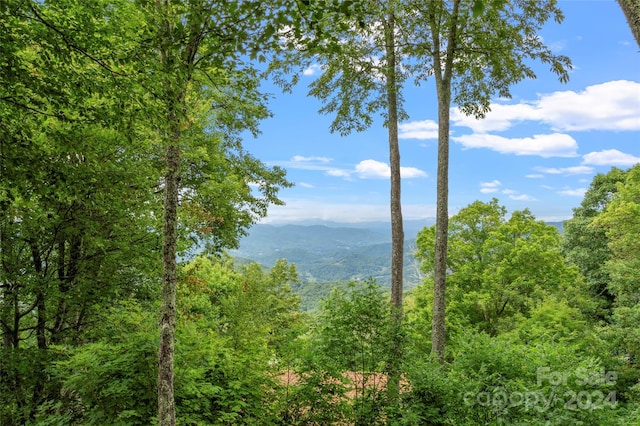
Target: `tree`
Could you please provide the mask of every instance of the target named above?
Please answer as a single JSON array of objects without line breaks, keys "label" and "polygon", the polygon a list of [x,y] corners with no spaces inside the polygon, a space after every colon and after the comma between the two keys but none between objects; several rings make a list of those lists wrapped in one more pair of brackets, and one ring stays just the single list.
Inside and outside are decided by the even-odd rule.
[{"label": "tree", "polygon": [[[163,344],[160,351],[161,396],[171,394],[175,308],[176,248],[187,248],[186,237],[206,235],[214,250],[234,245],[247,227],[266,214],[267,205],[279,202],[276,196],[279,187],[288,185],[280,168],[268,168],[243,151],[238,134],[244,130],[257,131],[257,121],[268,116],[258,85],[257,73],[240,59],[245,53],[255,58],[262,43],[275,34],[265,2],[230,4],[227,10],[205,3],[103,1],[88,3],[12,1],[0,4],[3,46],[1,107],[3,139],[0,195],[2,202],[2,254],[7,276],[28,268],[29,275],[2,287],[2,317],[4,342],[19,342],[28,330],[36,330],[34,346],[45,348],[50,328],[79,336],[90,312],[112,296],[128,297],[145,289],[152,294],[154,274],[141,272],[157,265],[144,256],[156,254],[159,233],[155,221],[159,207],[157,194],[165,191],[164,276]],[[173,404],[162,398],[163,419],[173,420]],[[11,306],[28,309],[18,312],[19,325],[9,314]]]},{"label": "tree", "polygon": [[[300,49],[272,66],[284,73],[290,73],[296,64],[308,65],[314,63],[320,65],[321,74],[310,86],[309,94],[320,99],[325,104],[319,112],[336,115],[329,129],[344,136],[354,131],[364,131],[373,124],[372,114],[380,113],[388,130],[390,177],[390,210],[392,237],[391,275],[392,303],[400,316],[402,307],[404,236],[401,203],[400,151],[398,141],[398,121],[407,117],[402,106],[402,84],[406,78],[401,65],[400,48],[401,42],[396,39],[402,34],[397,27],[397,14],[402,12],[397,1],[378,2],[365,1],[336,3],[332,6],[323,2],[307,5],[308,27],[300,29],[298,38],[291,37],[290,44]],[[276,80],[288,89],[288,85],[280,75]]]},{"label": "tree", "polygon": [[[178,305],[175,396],[177,416],[186,424],[246,425],[267,423],[272,425],[278,398],[277,375],[273,374],[274,352],[280,344],[277,338],[288,334],[290,326],[298,320],[298,298],[290,292],[289,282],[296,279],[295,267],[281,260],[268,270],[257,264],[235,267],[231,259],[199,256],[180,268],[177,298]],[[99,329],[92,330],[90,342],[76,348],[66,348],[64,358],[48,370],[61,381],[65,394],[48,401],[36,419],[51,424],[115,424],[148,425],[157,412],[157,349],[159,336],[155,332],[158,300],[144,301],[122,300],[105,310]]]},{"label": "tree", "polygon": [[637,0],[617,0],[626,18],[631,31],[639,47],[640,47],[640,2]]},{"label": "tree", "polygon": [[[121,95],[131,87],[119,77],[120,70],[113,58],[128,54],[130,47],[124,34],[136,26],[134,19],[126,20],[103,2],[93,2],[90,8],[63,3],[21,2],[8,1],[0,6],[3,58],[0,63],[0,315],[2,358],[9,362],[0,364],[0,375],[11,379],[0,381],[0,392],[8,397],[0,410],[0,423],[20,424],[33,417],[44,400],[60,393],[60,386],[45,373],[58,356],[52,345],[78,346],[103,313],[104,307],[120,296],[147,298],[153,293],[153,281],[157,264],[152,260],[159,247],[154,216],[157,198],[153,191],[153,164],[145,160],[141,149],[149,141],[142,130],[131,123],[137,116],[136,100]],[[124,2],[120,7],[131,8],[130,2]]]},{"label": "tree", "polygon": [[[145,87],[152,88],[161,112],[154,117],[160,143],[164,152],[163,203],[163,269],[162,302],[160,310],[160,332],[158,382],[158,419],[160,425],[175,425],[174,386],[174,348],[176,321],[177,250],[180,195],[185,189],[180,183],[188,164],[184,162],[193,154],[195,140],[204,152],[197,161],[216,166],[196,178],[203,184],[196,189],[200,202],[194,210],[205,225],[200,228],[232,245],[244,229],[264,215],[269,204],[279,202],[276,196],[278,187],[287,185],[282,170],[275,168],[268,174],[264,165],[256,161],[244,161],[244,167],[223,154],[235,151],[242,157],[242,148],[236,136],[245,129],[257,133],[257,122],[268,116],[263,97],[258,91],[258,76],[256,70],[243,62],[244,54],[255,56],[275,35],[275,16],[284,13],[266,2],[233,2],[222,5],[203,1],[184,3],[158,1],[140,4],[148,18],[149,44],[148,49],[151,53],[142,67],[143,76],[150,76]],[[223,182],[231,168],[237,168],[241,173],[230,175],[239,194],[225,200],[217,183]],[[222,141],[222,155],[214,159],[207,156],[208,148],[217,141]],[[266,179],[257,181],[260,196],[256,197],[249,186],[257,175]],[[212,212],[207,209],[223,200],[223,207]],[[233,209],[239,204],[245,214],[237,214]],[[232,166],[223,165],[231,159]]]},{"label": "tree", "polygon": [[[302,55],[297,52],[289,57],[289,61],[306,65],[316,62],[320,64],[321,75],[311,84],[309,94],[321,100],[324,104],[319,112],[336,115],[329,129],[344,136],[354,131],[363,131],[373,124],[372,114],[378,113],[382,116],[388,137],[390,174],[391,262],[391,298],[395,321],[391,325],[397,331],[390,333],[394,341],[395,354],[393,358],[399,363],[402,355],[401,328],[403,303],[404,235],[401,201],[401,163],[398,139],[398,122],[407,117],[402,105],[402,86],[407,76],[403,69],[401,49],[403,33],[401,29],[402,2],[394,1],[376,2],[375,1],[328,3],[309,4],[309,27],[294,43],[302,47]],[[400,376],[399,365],[389,364],[393,376],[398,378],[389,382],[397,385]],[[284,72],[291,71],[291,64],[284,62]]]},{"label": "tree", "polygon": [[379,424],[380,418],[390,403],[395,403],[394,399],[386,400],[382,398],[387,382],[380,377],[389,370],[387,366],[394,351],[394,340],[389,336],[394,320],[388,297],[373,280],[358,283],[352,282],[346,290],[335,289],[322,301],[315,328],[312,333],[310,342],[313,346],[312,364],[312,373],[324,377],[325,372],[329,372],[330,381],[348,385],[342,386],[338,395],[343,398],[347,392],[352,391],[354,395],[352,403],[354,411],[349,422],[355,424]]},{"label": "tree", "polygon": [[640,376],[639,362],[640,358],[640,329],[638,325],[640,318],[640,244],[637,237],[640,232],[640,165],[636,165],[627,171],[625,179],[617,184],[617,191],[613,194],[606,208],[594,220],[591,226],[605,231],[608,242],[608,246],[611,251],[611,257],[606,261],[605,268],[609,275],[608,291],[614,296],[612,323],[616,338],[619,340],[627,362],[634,372],[632,377],[637,381]]},{"label": "tree", "polygon": [[593,226],[594,221],[605,211],[618,189],[618,184],[624,180],[628,172],[617,168],[613,168],[606,174],[600,173],[594,177],[579,207],[574,209],[572,218],[564,222],[563,241],[563,252],[568,261],[577,265],[586,282],[592,297],[598,303],[597,318],[608,321],[615,296],[609,291],[610,277],[606,264],[612,257],[605,228]]},{"label": "tree", "polygon": [[445,324],[448,227],[448,183],[450,108],[452,103],[457,104],[462,112],[481,118],[489,111],[491,96],[495,94],[504,97],[510,97],[509,87],[525,78],[534,78],[535,74],[528,63],[528,59],[536,59],[551,65],[551,70],[559,75],[561,82],[568,79],[569,58],[553,54],[535,34],[551,16],[559,23],[562,19],[562,12],[557,8],[555,0],[542,1],[522,0],[511,2],[496,2],[483,10],[479,10],[476,2],[464,0],[448,1],[422,1],[414,3],[407,14],[416,18],[411,32],[416,38],[411,54],[419,60],[425,76],[434,75],[438,101],[438,142],[437,207],[434,267],[434,300],[432,352],[443,362],[445,354]]},{"label": "tree", "polygon": [[[494,199],[489,203],[475,202],[463,209],[450,220],[447,260],[448,280],[450,292],[450,323],[456,324],[456,331],[460,332],[469,327],[494,335],[513,329],[518,318],[527,316],[549,296],[568,293],[573,295],[570,303],[579,309],[582,296],[577,268],[566,264],[561,252],[560,237],[555,227],[536,220],[528,210],[514,212],[509,219],[505,220],[506,210]],[[435,255],[433,248],[437,224],[420,232],[417,241],[418,251],[416,255],[422,262],[425,271],[430,271]]]}]

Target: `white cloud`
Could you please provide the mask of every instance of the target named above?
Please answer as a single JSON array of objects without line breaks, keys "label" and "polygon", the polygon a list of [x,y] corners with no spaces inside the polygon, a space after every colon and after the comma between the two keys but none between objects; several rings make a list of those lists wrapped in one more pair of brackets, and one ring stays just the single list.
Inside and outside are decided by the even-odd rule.
[{"label": "white cloud", "polygon": [[583,166],[574,166],[572,167],[559,168],[539,167],[534,167],[534,169],[543,173],[550,174],[575,175],[582,174],[591,174],[595,171],[593,167]]},{"label": "white cloud", "polygon": [[618,80],[590,86],[581,92],[565,91],[542,96],[536,104],[541,113],[543,121],[547,122],[555,128],[567,131],[583,130],[640,130],[640,83],[623,80]]},{"label": "white cloud", "polygon": [[319,74],[322,70],[322,66],[319,64],[313,64],[307,68],[303,70],[303,75],[308,76],[313,76]]},{"label": "white cloud", "polygon": [[566,131],[607,130],[628,131],[640,130],[640,82],[617,80],[589,86],[581,92],[569,91],[561,91],[539,95],[538,100],[526,101],[516,104],[506,104],[496,103],[491,105],[491,110],[482,121],[466,116],[457,109],[452,110],[451,120],[454,125],[471,128],[474,132],[481,133],[507,130],[519,122],[529,121],[548,124],[553,130]]},{"label": "white cloud", "polygon": [[355,166],[355,171],[359,176],[359,177],[364,179],[369,178],[388,178],[390,175],[390,167],[385,163],[374,160],[368,159],[370,160],[364,160]]},{"label": "white cloud", "polygon": [[316,156],[304,157],[306,156],[296,155],[292,157],[292,161],[299,162],[318,162],[327,163],[331,161],[333,159],[326,157]]},{"label": "white cloud", "polygon": [[347,170],[339,169],[330,169],[326,171],[326,174],[330,176],[337,177],[350,178],[351,176],[351,172]]},{"label": "white cloud", "polygon": [[407,179],[423,177],[427,177],[427,173],[417,168],[411,167],[400,167],[400,173],[402,178]]},{"label": "white cloud", "polygon": [[291,169],[312,170],[316,170],[325,171],[331,168],[328,163],[332,162],[332,158],[317,156],[311,156],[307,157],[299,155],[295,155],[289,160],[285,161],[281,161],[269,162],[268,164],[273,165],[271,164]]},{"label": "white cloud", "polygon": [[[537,199],[529,195],[525,194],[521,194],[517,191],[512,189],[504,189],[499,192],[502,194],[507,195],[509,199],[517,201],[537,201]],[[481,189],[481,193],[491,193],[498,192],[498,187],[502,184],[496,180],[492,181],[494,182],[481,183],[481,186],[484,185]]]},{"label": "white cloud", "polygon": [[401,139],[418,139],[422,140],[427,139],[438,139],[438,123],[432,120],[424,120],[422,121],[418,121],[403,123],[398,126],[399,133],[398,137]]},{"label": "white cloud", "polygon": [[537,201],[537,199],[536,198],[526,194],[510,194],[508,195],[510,199],[518,201]]},{"label": "white cloud", "polygon": [[484,134],[473,134],[454,137],[453,140],[461,144],[466,148],[487,148],[504,154],[527,155],[536,155],[547,158],[550,157],[573,157],[577,155],[578,143],[570,136],[565,134],[556,133],[544,135],[535,135],[531,138],[508,138],[496,135]]},{"label": "white cloud", "polygon": [[583,197],[585,194],[587,190],[586,188],[578,188],[576,189],[570,189],[562,190],[557,192],[558,194],[563,195],[579,197]]},{"label": "white cloud", "polygon": [[[376,178],[390,178],[390,168],[388,164],[374,160],[368,159],[369,160],[364,160],[357,164],[354,171],[361,179]],[[403,178],[409,178],[424,177],[427,175],[424,171],[411,167],[401,167],[400,173]]]},{"label": "white cloud", "polygon": [[314,188],[315,186],[311,184],[304,182],[300,182],[296,184],[298,185],[305,188]]},{"label": "white cloud", "polygon": [[485,133],[495,131],[503,131],[512,127],[515,123],[528,120],[538,120],[539,118],[534,106],[525,103],[515,104],[502,104],[498,103],[491,105],[491,111],[487,113],[485,118],[480,120],[476,119],[472,116],[468,116],[464,114],[457,108],[451,109],[451,122],[456,126],[471,128],[475,133]]},{"label": "white cloud", "polygon": [[[388,179],[390,176],[390,167],[386,163],[370,159],[362,161],[355,166],[353,170],[339,169],[330,169],[325,172],[328,176],[339,177],[347,179],[351,179],[354,174],[361,179]],[[428,175],[423,171],[413,167],[401,167],[401,178],[408,179],[421,177],[425,177]]]},{"label": "white cloud", "polygon": [[542,178],[545,176],[542,174],[528,174],[524,177],[534,179]]},{"label": "white cloud", "polygon": [[480,184],[480,188],[481,186],[480,192],[485,194],[490,193],[494,193],[498,191],[498,188],[501,184],[501,182],[497,180],[494,180],[490,182],[481,182]]},{"label": "white cloud", "polygon": [[583,164],[587,164],[599,166],[632,166],[640,162],[640,157],[637,157],[630,154],[627,154],[615,149],[610,149],[596,152],[592,152],[583,156]]}]

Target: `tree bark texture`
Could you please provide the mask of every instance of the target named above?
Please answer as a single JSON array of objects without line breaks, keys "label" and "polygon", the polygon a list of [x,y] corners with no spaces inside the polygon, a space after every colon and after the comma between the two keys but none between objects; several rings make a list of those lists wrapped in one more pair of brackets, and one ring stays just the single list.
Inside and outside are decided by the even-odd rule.
[{"label": "tree bark texture", "polygon": [[160,426],[175,426],[174,382],[174,349],[176,322],[176,302],[177,268],[176,258],[177,244],[177,227],[178,219],[177,215],[179,184],[179,171],[180,153],[177,145],[172,144],[167,147],[165,163],[166,167],[163,236],[163,246],[162,250],[163,264],[162,300],[160,314],[160,338],[158,360],[158,420]]},{"label": "tree bark texture", "polygon": [[391,272],[391,295],[392,309],[391,334],[391,351],[389,363],[389,396],[394,399],[399,398],[399,392],[403,351],[403,346],[401,330],[403,311],[403,282],[404,240],[403,219],[401,205],[401,173],[400,152],[398,140],[398,86],[396,70],[397,60],[396,56],[395,25],[395,17],[393,13],[389,13],[385,22],[386,75],[387,119],[390,165],[390,206],[392,241]]},{"label": "tree bark texture", "polygon": [[640,46],[640,0],[617,0],[627,20],[629,26],[639,48]]},{"label": "tree bark texture", "polygon": [[398,139],[398,94],[396,70],[395,35],[395,16],[391,14],[387,17],[385,33],[387,63],[386,78],[386,85],[388,109],[388,118],[387,122],[390,159],[391,186],[390,191],[390,205],[392,240],[391,277],[392,299],[392,305],[398,310],[402,310],[404,240],[403,221],[401,205],[401,187],[400,154]]}]

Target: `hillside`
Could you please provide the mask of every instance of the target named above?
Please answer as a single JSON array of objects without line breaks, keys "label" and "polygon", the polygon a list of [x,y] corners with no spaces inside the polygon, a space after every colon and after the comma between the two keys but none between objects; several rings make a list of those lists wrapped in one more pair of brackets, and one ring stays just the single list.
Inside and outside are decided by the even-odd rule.
[{"label": "hillside", "polygon": [[[301,279],[308,282],[317,282],[361,280],[373,277],[381,286],[390,286],[390,266],[391,244],[390,231],[386,230],[382,224],[371,224],[371,227],[352,227],[344,224],[326,225],[287,225],[257,225],[251,228],[249,235],[241,240],[239,249],[228,252],[237,259],[249,259],[270,267],[279,259],[286,259],[291,263],[295,263]],[[413,254],[418,225],[408,226],[411,230],[406,233],[412,237],[405,240],[405,287],[410,288],[421,282],[416,272],[416,266]]]}]

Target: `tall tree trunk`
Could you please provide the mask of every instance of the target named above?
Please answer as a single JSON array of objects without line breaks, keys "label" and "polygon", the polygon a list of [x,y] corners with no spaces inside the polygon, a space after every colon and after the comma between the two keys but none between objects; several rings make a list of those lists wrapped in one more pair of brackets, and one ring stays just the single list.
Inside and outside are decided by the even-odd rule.
[{"label": "tall tree trunk", "polygon": [[181,124],[184,95],[181,72],[180,48],[176,41],[172,21],[174,17],[167,1],[157,0],[157,4],[163,15],[160,37],[160,60],[164,79],[164,101],[167,108],[166,125],[163,141],[166,145],[165,154],[165,163],[163,217],[163,240],[162,251],[163,273],[160,315],[160,339],[158,353],[158,425],[163,426],[176,426],[174,387],[174,354],[175,350],[177,267],[178,207],[180,177],[179,173],[180,155]]},{"label": "tall tree trunk", "polygon": [[640,48],[640,0],[617,0],[627,20],[628,24],[637,43]]},{"label": "tall tree trunk", "polygon": [[446,279],[447,265],[446,260],[448,241],[448,186],[449,152],[449,113],[450,85],[445,81],[440,81],[437,85],[439,112],[438,116],[439,122],[437,182],[437,200],[434,275],[434,301],[432,327],[432,351],[440,362],[444,362],[446,335],[445,319],[446,315]]},{"label": "tall tree trunk", "polygon": [[401,187],[400,154],[398,139],[398,94],[396,70],[395,36],[394,37],[395,17],[391,13],[387,18],[386,39],[386,53],[387,57],[386,84],[388,108],[388,135],[390,159],[391,186],[390,191],[390,199],[392,242],[391,274],[392,304],[398,310],[402,311],[403,281],[404,235],[403,226],[403,220],[401,206]]},{"label": "tall tree trunk", "polygon": [[174,382],[174,350],[176,319],[176,302],[177,268],[176,258],[177,244],[177,227],[178,219],[177,215],[179,184],[179,171],[180,153],[177,145],[172,144],[167,147],[165,163],[166,167],[164,209],[163,240],[163,270],[162,299],[160,313],[160,337],[158,361],[158,414],[160,426],[175,426]]},{"label": "tall tree trunk", "polygon": [[387,121],[390,162],[390,205],[392,244],[391,267],[391,300],[392,304],[391,331],[391,350],[389,362],[389,397],[395,401],[399,396],[399,389],[403,348],[402,335],[401,331],[403,311],[403,278],[404,240],[403,219],[401,205],[401,173],[400,152],[398,140],[398,86],[396,70],[397,63],[395,33],[395,16],[391,11],[384,22],[385,28],[386,71]]},{"label": "tall tree trunk", "polygon": [[[432,32],[432,40],[434,48],[434,71],[438,103],[438,146],[436,231],[434,253],[434,302],[432,324],[432,351],[436,356],[440,363],[444,363],[445,357],[446,335],[446,289],[448,234],[448,190],[449,156],[450,110],[451,102],[451,83],[456,45],[458,15],[460,0],[454,0],[451,15],[450,31],[446,41],[446,52],[441,51],[441,45],[440,32],[443,9],[431,11],[430,16]],[[445,8],[442,3],[436,7]]]}]

